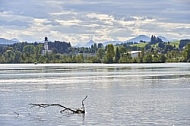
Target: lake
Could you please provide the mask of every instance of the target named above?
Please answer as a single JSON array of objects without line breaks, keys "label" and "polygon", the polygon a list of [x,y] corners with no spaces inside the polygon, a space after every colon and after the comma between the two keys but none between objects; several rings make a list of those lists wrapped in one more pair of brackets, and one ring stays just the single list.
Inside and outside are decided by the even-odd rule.
[{"label": "lake", "polygon": [[[149,126],[182,126],[190,125],[190,63],[165,63],[163,64],[36,64],[0,64],[0,126],[54,126],[77,125],[104,125]],[[84,114],[73,114],[68,112],[62,113],[58,112],[63,108],[55,107],[40,108],[38,107],[32,107],[29,103],[45,103],[49,104],[56,103],[72,108],[81,108],[81,102],[87,94],[88,98],[84,102],[86,113]]]}]

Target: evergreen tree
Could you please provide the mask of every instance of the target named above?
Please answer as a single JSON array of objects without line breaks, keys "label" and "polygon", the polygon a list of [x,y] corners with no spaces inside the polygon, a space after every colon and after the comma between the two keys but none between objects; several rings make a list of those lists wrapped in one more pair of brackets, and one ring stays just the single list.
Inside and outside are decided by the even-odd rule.
[{"label": "evergreen tree", "polygon": [[101,61],[103,59],[105,52],[106,51],[102,48],[99,48],[96,54],[96,55]]},{"label": "evergreen tree", "polygon": [[183,52],[184,61],[189,62],[190,62],[190,44],[187,44],[184,51]]},{"label": "evergreen tree", "polygon": [[113,59],[115,55],[114,50],[114,46],[112,44],[108,44],[107,47],[106,55],[105,60],[106,63],[113,63]]},{"label": "evergreen tree", "polygon": [[117,64],[120,58],[120,54],[118,46],[116,49],[115,57],[115,61]]}]

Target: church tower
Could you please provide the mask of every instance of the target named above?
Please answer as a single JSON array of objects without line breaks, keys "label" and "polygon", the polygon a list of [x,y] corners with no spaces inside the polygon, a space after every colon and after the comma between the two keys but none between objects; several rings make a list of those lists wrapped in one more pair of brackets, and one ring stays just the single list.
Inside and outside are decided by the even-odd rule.
[{"label": "church tower", "polygon": [[45,36],[44,47],[45,54],[48,53],[48,38],[46,37]]}]

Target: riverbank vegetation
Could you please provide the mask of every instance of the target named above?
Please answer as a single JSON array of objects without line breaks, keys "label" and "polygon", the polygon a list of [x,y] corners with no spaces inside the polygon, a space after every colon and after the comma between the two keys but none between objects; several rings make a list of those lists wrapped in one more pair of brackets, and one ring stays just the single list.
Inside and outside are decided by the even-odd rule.
[{"label": "riverbank vegetation", "polygon": [[114,45],[110,44],[104,46],[100,43],[96,44],[96,43],[90,47],[72,47],[70,43],[57,41],[53,42],[48,42],[49,48],[52,52],[42,54],[42,50],[44,50],[44,46],[43,43],[26,43],[28,42],[17,43],[10,45],[0,45],[0,63],[58,63],[154,63],[177,62],[190,62],[190,40],[182,40],[174,42],[164,42],[160,39],[152,35],[150,42],[145,42],[135,43],[131,42]]}]

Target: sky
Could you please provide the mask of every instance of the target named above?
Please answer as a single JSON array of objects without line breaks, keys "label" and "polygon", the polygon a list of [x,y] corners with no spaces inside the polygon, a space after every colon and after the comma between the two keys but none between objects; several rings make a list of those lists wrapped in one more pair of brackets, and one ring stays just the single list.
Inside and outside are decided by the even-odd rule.
[{"label": "sky", "polygon": [[73,44],[80,42],[87,42],[93,39],[95,42],[116,41],[125,41],[139,35],[145,35],[149,36],[153,35],[166,37],[168,39],[185,39],[190,38],[190,0],[0,0],[0,38],[12,39],[16,38],[21,41],[33,42],[36,41],[43,41],[46,35],[50,41],[56,40],[70,42]]}]

